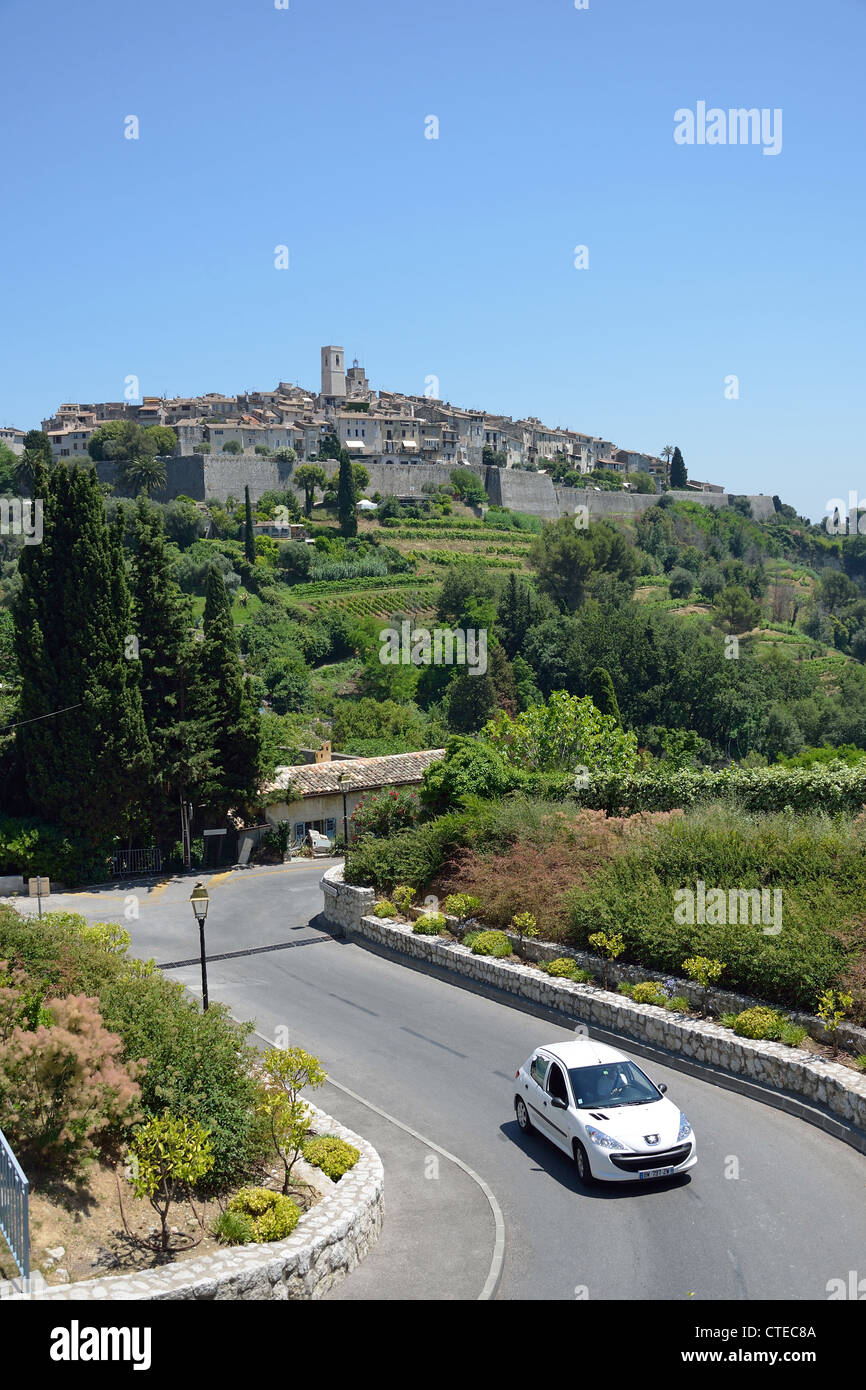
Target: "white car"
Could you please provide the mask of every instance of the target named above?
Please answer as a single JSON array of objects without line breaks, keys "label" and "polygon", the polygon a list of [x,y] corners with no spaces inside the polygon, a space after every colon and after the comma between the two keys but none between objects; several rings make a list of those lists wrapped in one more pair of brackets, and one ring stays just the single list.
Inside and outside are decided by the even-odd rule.
[{"label": "white car", "polygon": [[535,1129],[574,1158],[580,1183],[587,1186],[599,1179],[610,1181],[647,1181],[672,1176],[693,1167],[697,1160],[695,1137],[686,1116],[664,1096],[665,1086],[654,1084],[636,1064],[615,1048],[584,1038],[537,1048],[515,1075],[515,1109],[518,1125],[525,1134]]}]

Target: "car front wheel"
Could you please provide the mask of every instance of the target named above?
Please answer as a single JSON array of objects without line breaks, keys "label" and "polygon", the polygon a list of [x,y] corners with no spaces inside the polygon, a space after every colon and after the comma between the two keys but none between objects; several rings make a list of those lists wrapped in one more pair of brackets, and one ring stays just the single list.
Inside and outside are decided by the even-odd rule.
[{"label": "car front wheel", "polygon": [[586,1150],[576,1138],[573,1142],[573,1154],[579,1182],[584,1187],[589,1187],[594,1184],[595,1180],[592,1174]]},{"label": "car front wheel", "polygon": [[524,1134],[530,1133],[533,1127],[530,1120],[527,1108],[522,1098],[518,1097],[515,1104],[517,1122],[520,1129]]}]

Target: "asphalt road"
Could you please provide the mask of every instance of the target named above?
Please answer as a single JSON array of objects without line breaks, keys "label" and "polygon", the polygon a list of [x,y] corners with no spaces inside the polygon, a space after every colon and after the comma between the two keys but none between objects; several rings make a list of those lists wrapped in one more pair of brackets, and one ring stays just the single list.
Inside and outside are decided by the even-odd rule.
[{"label": "asphalt road", "polygon": [[[212,875],[207,934],[209,992],[269,1041],[301,1045],[321,1058],[330,1080],[312,1099],[377,1146],[385,1165],[385,1227],[376,1249],[329,1297],[333,1299],[476,1299],[498,1273],[498,1299],[825,1299],[828,1280],[866,1271],[866,1157],[807,1123],[671,1068],[640,1062],[689,1116],[698,1138],[699,1164],[685,1177],[656,1185],[581,1191],[568,1158],[538,1136],[521,1136],[513,1116],[513,1074],[535,1045],[570,1036],[568,1030],[344,942],[311,924],[322,906],[318,881],[328,862]],[[199,994],[198,936],[189,902],[192,878],[53,896],[45,907],[80,911],[90,920],[125,920],[136,955],[153,958]],[[503,1223],[505,1238],[500,1260],[496,1236]]]}]

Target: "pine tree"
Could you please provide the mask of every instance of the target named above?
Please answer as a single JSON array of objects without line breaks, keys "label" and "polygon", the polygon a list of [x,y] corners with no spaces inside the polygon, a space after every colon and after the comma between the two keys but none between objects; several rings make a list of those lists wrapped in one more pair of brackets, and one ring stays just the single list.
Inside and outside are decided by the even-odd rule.
[{"label": "pine tree", "polygon": [[670,487],[674,489],[680,489],[685,488],[687,481],[687,474],[682,454],[679,447],[675,447],[670,466]]},{"label": "pine tree", "polygon": [[343,448],[340,453],[338,492],[338,516],[341,533],[345,537],[357,536],[357,517],[354,482],[349,451]]},{"label": "pine tree", "polygon": [[172,577],[163,524],[159,512],[139,499],[135,516],[135,551],[131,570],[132,624],[138,644],[142,711],[154,760],[147,807],[157,839],[167,832],[175,839],[180,804],[201,797],[202,789],[213,781],[215,770],[215,716],[207,718],[203,693],[196,687],[200,676],[197,646],[192,635],[191,605]]},{"label": "pine tree", "polygon": [[146,785],[151,757],[143,718],[137,662],[130,658],[131,615],[122,544],[123,514],[111,529],[106,525],[102,493],[93,470],[54,468],[49,476],[37,456],[34,475],[34,495],[43,499],[43,542],[24,549],[19,563],[21,589],[14,607],[16,653],[21,677],[20,720],[25,721],[16,732],[29,796],[36,811],[49,820],[80,829],[96,845],[132,825]]},{"label": "pine tree", "polygon": [[246,559],[251,565],[255,563],[256,555],[254,534],[249,487],[245,485],[245,511],[244,534],[244,551]]},{"label": "pine tree", "polygon": [[603,667],[597,665],[591,672],[588,678],[587,690],[596,708],[600,713],[613,716],[620,725],[622,721],[610,673]]},{"label": "pine tree", "polygon": [[201,701],[197,714],[206,718],[216,718],[215,748],[218,770],[207,788],[206,798],[213,807],[227,809],[252,797],[256,792],[260,773],[261,737],[260,720],[246,684],[238,653],[238,644],[231,613],[231,605],[221,574],[213,567],[208,576],[204,617],[204,641],[200,647]]}]

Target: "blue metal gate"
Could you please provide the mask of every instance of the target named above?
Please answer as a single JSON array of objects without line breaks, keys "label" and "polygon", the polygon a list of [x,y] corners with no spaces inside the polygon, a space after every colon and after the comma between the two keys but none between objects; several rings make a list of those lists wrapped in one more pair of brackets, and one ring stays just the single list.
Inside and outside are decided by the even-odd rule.
[{"label": "blue metal gate", "polygon": [[28,1279],[30,1274],[29,1202],[29,1183],[4,1136],[0,1130],[0,1228],[22,1277]]}]

